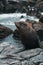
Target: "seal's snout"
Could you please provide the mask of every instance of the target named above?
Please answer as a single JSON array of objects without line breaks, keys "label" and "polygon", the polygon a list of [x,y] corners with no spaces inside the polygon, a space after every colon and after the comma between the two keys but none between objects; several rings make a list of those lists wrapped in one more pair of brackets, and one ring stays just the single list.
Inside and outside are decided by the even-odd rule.
[{"label": "seal's snout", "polygon": [[20,27],[19,22],[15,22],[16,27],[19,29]]}]

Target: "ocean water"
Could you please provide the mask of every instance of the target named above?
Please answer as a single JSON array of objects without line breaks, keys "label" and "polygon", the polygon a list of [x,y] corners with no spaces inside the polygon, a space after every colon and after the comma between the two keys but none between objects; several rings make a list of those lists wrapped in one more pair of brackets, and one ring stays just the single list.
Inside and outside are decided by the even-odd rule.
[{"label": "ocean water", "polygon": [[[21,21],[23,20],[24,21],[27,19],[34,20],[38,22],[39,18],[38,20],[36,17],[25,16],[27,15],[24,13],[23,14],[19,13],[14,13],[12,14],[1,14],[0,17],[0,24],[4,25],[4,26],[8,27],[14,31],[16,27],[15,26],[14,22]],[[23,47],[23,46],[21,42],[21,41],[16,40],[13,38],[13,34],[12,34],[8,36],[2,40],[0,40],[0,43],[5,42],[9,42],[11,44],[16,45],[14,46],[21,48],[19,47]],[[23,15],[25,17],[21,19],[20,17]]]}]

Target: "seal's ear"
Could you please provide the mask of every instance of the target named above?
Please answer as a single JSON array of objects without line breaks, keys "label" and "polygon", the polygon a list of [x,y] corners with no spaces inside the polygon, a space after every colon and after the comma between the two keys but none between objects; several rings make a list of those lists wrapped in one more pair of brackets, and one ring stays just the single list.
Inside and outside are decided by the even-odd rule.
[{"label": "seal's ear", "polygon": [[18,25],[19,22],[14,22],[15,25]]},{"label": "seal's ear", "polygon": [[19,22],[14,22],[15,25],[19,24],[17,23]]},{"label": "seal's ear", "polygon": [[14,25],[16,22],[15,20]]},{"label": "seal's ear", "polygon": [[15,26],[19,29],[20,29],[20,22],[15,22]]}]

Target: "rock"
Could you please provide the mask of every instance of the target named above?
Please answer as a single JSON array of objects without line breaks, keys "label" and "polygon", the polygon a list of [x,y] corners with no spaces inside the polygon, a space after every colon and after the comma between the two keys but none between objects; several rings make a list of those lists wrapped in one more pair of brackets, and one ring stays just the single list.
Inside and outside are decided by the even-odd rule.
[{"label": "rock", "polygon": [[18,53],[20,57],[26,60],[27,59],[29,59],[39,54],[41,54],[39,53],[43,50],[39,48],[36,49],[26,50],[20,53]]},{"label": "rock", "polygon": [[43,29],[41,29],[37,31],[37,33],[40,39],[40,41],[43,41]]},{"label": "rock", "polygon": [[43,63],[38,64],[41,65],[43,65]]},{"label": "rock", "polygon": [[23,14],[20,18],[20,19],[24,18]]},{"label": "rock", "polygon": [[43,23],[39,22],[40,23],[35,23],[34,22],[33,27],[37,33],[40,39],[40,41],[43,41]]},{"label": "rock", "polygon": [[41,38],[40,46],[43,50],[43,40],[42,42],[43,39]]},{"label": "rock", "polygon": [[2,25],[0,25],[0,39],[2,39],[13,33],[13,31],[11,29],[6,27]]},{"label": "rock", "polygon": [[24,48],[20,47],[21,48],[17,48],[17,47],[13,45],[8,42],[4,42],[0,44],[0,53],[4,56],[5,55],[9,55],[7,54],[11,55],[12,54],[21,52]]},{"label": "rock", "polygon": [[37,64],[40,64],[38,63],[43,62],[43,55],[38,55],[36,56],[32,58],[31,57],[31,61]]},{"label": "rock", "polygon": [[[36,48],[39,47],[39,40],[38,36],[33,28],[32,29],[32,24],[30,24],[26,22],[15,22],[15,24],[17,28],[20,32],[22,42],[26,49]],[[32,44],[32,45],[31,46],[31,44]]]},{"label": "rock", "polygon": [[22,65],[28,65],[29,64],[27,60],[26,60],[22,62]]},{"label": "rock", "polygon": [[41,16],[39,20],[39,21],[43,23],[43,16]]},{"label": "rock", "polygon": [[33,22],[33,27],[35,30],[36,31],[37,31],[43,28],[43,23],[40,22],[36,23],[38,22],[34,23]]},{"label": "rock", "polygon": [[37,0],[35,6],[36,7],[37,7],[40,12],[43,12],[43,0]]},{"label": "rock", "polygon": [[40,39],[40,41],[43,41],[43,17],[40,18],[38,23],[36,22],[37,23],[33,23],[33,27],[37,33]]},{"label": "rock", "polygon": [[[25,13],[29,14],[30,12],[30,15],[36,15],[37,12],[34,11],[34,13],[30,11],[32,11],[33,10],[29,11],[31,8],[31,7],[35,7],[39,9],[39,11],[42,11],[43,13],[43,1],[38,1],[38,2],[35,0],[36,1],[31,0],[27,1],[29,0],[24,0],[26,1],[22,0],[23,1],[17,0],[0,0],[1,3],[0,8],[0,14],[1,12],[4,13],[11,13],[18,12]],[[30,9],[27,7],[30,6]],[[38,14],[37,14],[38,16],[40,15]],[[3,5],[2,6],[2,4],[3,4]],[[1,8],[2,8],[2,9],[1,10]]]},{"label": "rock", "polygon": [[[43,49],[39,48],[29,50],[21,51],[20,53],[20,49],[16,48],[15,45],[13,45],[7,42],[3,42],[5,43],[1,43],[0,46],[0,53],[1,51],[0,56],[0,65],[39,65],[37,64],[42,65],[43,65]],[[16,54],[16,52],[17,52],[17,53]]]}]

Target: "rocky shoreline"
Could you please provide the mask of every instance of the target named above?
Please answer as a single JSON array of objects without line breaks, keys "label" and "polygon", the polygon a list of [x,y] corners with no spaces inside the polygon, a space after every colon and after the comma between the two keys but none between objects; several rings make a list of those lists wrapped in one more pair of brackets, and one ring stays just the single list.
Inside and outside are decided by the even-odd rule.
[{"label": "rocky shoreline", "polygon": [[[42,38],[41,40],[41,43],[39,44],[40,45],[40,48],[35,48],[35,49],[32,48],[32,49],[25,50],[24,47],[21,46],[21,47],[19,47],[17,48],[16,45],[12,44],[13,43],[13,41],[10,44],[9,42],[5,42],[5,41],[4,42],[3,41],[0,43],[0,65],[43,65],[43,24],[40,23],[39,22],[38,23],[36,22],[36,23],[34,23],[33,27],[35,28],[36,31],[39,30],[38,33],[41,39]],[[37,0],[37,1],[30,0],[28,1],[28,0],[25,1],[20,1],[19,0],[17,1],[17,0],[12,0],[10,1],[10,0],[0,0],[0,14],[3,14],[3,13],[18,13],[19,12],[19,13],[26,13],[27,15],[30,15],[30,16],[37,16],[38,17],[42,16],[40,15],[40,12],[43,12],[43,0],[41,1],[41,0]],[[10,34],[13,34],[13,35],[20,32],[16,32],[16,30],[13,31],[10,28],[4,26],[6,26],[0,25],[0,40],[1,38],[4,38],[10,35]],[[21,19],[25,17],[21,16]],[[27,22],[30,22],[27,20]],[[12,38],[14,39],[12,35]],[[41,29],[39,30],[39,28]],[[42,23],[43,23],[43,20]],[[13,32],[15,32],[13,33]],[[19,36],[18,34],[17,34]],[[15,40],[14,41],[15,42]],[[35,22],[35,21],[34,22]],[[41,22],[41,21],[40,22]],[[9,23],[8,23],[9,24]],[[8,38],[9,39],[9,38]],[[16,38],[15,38],[16,39]],[[2,39],[3,40],[3,39]],[[10,41],[10,40],[9,40]],[[17,42],[18,43],[18,42]],[[15,44],[16,44],[16,43]],[[20,43],[21,44],[21,43]],[[18,45],[19,45],[19,44]]]},{"label": "rocky shoreline", "polygon": [[19,1],[13,0],[15,1],[11,0],[12,1],[8,0],[1,0],[0,3],[0,14],[5,13],[19,13],[17,12],[23,13],[27,13],[29,15],[40,15],[40,12],[43,12],[43,1],[39,0],[35,1],[30,0],[28,1],[22,1],[24,0],[21,1],[17,0]]},{"label": "rocky shoreline", "polygon": [[[24,48],[22,47],[21,48],[18,48],[14,45],[12,43],[9,43],[9,42],[2,42],[2,43],[0,43],[0,65],[43,65],[43,40],[42,43],[40,43],[40,48],[35,48],[36,49],[24,50]],[[43,21],[42,21],[43,22]],[[39,25],[39,24],[38,25]],[[42,26],[42,25],[41,25]],[[40,27],[40,26],[39,27]],[[5,30],[4,30],[5,31]]]},{"label": "rocky shoreline", "polygon": [[38,48],[29,50],[22,51],[24,50],[20,48],[17,48],[13,45],[6,42],[4,42],[0,44],[0,65],[43,65],[43,49],[42,48]]}]

